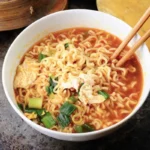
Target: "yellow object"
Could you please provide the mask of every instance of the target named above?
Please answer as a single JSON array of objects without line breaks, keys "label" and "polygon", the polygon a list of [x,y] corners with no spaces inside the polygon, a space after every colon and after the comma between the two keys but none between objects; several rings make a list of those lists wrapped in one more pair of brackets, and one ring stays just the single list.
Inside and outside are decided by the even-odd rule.
[{"label": "yellow object", "polygon": [[[150,0],[97,0],[97,7],[99,11],[102,11],[108,13],[117,17],[121,19],[126,22],[133,27],[138,21],[140,17],[141,17],[148,7],[150,7]],[[150,17],[140,30],[139,33],[142,36],[149,28],[150,30]],[[150,38],[146,43],[150,51]]]},{"label": "yellow object", "polygon": [[37,113],[36,115],[33,111],[33,113],[24,113],[25,116],[29,119],[36,119],[37,117]]}]

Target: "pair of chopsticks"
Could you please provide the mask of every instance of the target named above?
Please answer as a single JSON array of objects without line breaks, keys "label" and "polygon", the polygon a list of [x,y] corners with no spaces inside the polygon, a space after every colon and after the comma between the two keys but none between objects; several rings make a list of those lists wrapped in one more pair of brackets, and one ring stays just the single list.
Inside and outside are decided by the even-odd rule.
[{"label": "pair of chopsticks", "polygon": [[[113,54],[111,58],[111,60],[115,59],[120,53],[129,42],[132,39],[142,26],[147,20],[150,16],[150,7],[149,7],[137,23],[129,34],[125,39],[120,45],[117,49]],[[119,62],[115,65],[119,67],[120,66],[124,64],[133,54],[137,49],[138,48],[150,37],[150,29],[134,44],[133,47],[118,61]]]}]

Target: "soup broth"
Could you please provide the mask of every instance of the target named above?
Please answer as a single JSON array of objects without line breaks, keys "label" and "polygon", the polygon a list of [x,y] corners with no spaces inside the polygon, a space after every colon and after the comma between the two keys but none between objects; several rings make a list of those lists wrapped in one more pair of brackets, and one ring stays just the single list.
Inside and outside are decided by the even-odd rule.
[{"label": "soup broth", "polygon": [[143,82],[142,69],[137,57],[134,54],[122,67],[116,67],[116,64],[121,57],[130,49],[127,46],[116,59],[110,61],[111,56],[122,41],[115,36],[102,30],[89,28],[71,28],[51,33],[34,45],[26,52],[17,68],[14,80],[14,88],[16,101],[26,117],[38,124],[47,128],[58,131],[72,133],[77,133],[88,132],[105,128],[118,122],[131,113],[139,101],[142,89]]}]

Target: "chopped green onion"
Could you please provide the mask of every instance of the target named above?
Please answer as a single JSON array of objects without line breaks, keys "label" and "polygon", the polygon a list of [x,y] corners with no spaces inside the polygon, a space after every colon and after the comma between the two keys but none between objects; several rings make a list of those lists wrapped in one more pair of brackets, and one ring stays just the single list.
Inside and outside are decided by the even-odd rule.
[{"label": "chopped green onion", "polygon": [[46,91],[49,96],[50,92],[51,94],[49,86],[46,86]]},{"label": "chopped green onion", "polygon": [[94,131],[94,129],[91,125],[87,124],[83,124],[82,127],[84,132],[89,132]]},{"label": "chopped green onion", "polygon": [[56,123],[56,122],[53,118],[51,114],[49,112],[45,112],[47,113],[42,117],[41,121],[44,125],[46,128],[49,128],[53,127]]},{"label": "chopped green onion", "polygon": [[41,109],[42,108],[42,104],[43,102],[42,98],[29,98],[28,101],[28,107],[30,108],[34,108]]},{"label": "chopped green onion", "polygon": [[69,43],[65,43],[64,46],[66,48],[70,47],[69,46]]},{"label": "chopped green onion", "polygon": [[57,118],[58,122],[60,125],[61,126],[64,128],[65,127],[69,125],[70,121],[70,116],[74,111],[76,108],[74,105],[68,102],[66,102],[61,106],[60,111],[60,113],[58,117]]},{"label": "chopped green onion", "polygon": [[74,128],[74,130],[78,133],[82,133],[83,131],[83,130],[82,126],[78,125],[77,124]]},{"label": "chopped green onion", "polygon": [[70,117],[61,113],[60,113],[58,117],[57,118],[59,125],[63,127],[63,128],[69,125],[70,121]]},{"label": "chopped green onion", "polygon": [[69,116],[70,115],[73,113],[76,108],[77,107],[72,104],[68,102],[66,102],[61,106],[60,111],[61,113]]},{"label": "chopped green onion", "polygon": [[49,94],[53,93],[53,87],[51,86],[47,86],[46,89],[48,95],[51,95]]},{"label": "chopped green onion", "polygon": [[37,115],[41,117],[45,115],[46,112],[45,109],[37,109],[36,111]]},{"label": "chopped green onion", "polygon": [[109,98],[109,94],[104,91],[100,91],[99,89],[98,94],[102,95],[105,99],[108,99]]},{"label": "chopped green onion", "polygon": [[43,117],[41,116],[45,115],[46,112],[45,109],[39,109],[29,108],[25,108],[24,112],[29,113],[34,113],[32,112],[36,113],[39,117]]},{"label": "chopped green onion", "polygon": [[22,104],[18,103],[17,104],[18,106],[21,111],[25,110],[24,109]]},{"label": "chopped green onion", "polygon": [[[53,77],[50,77],[49,82],[49,86],[46,87],[47,94],[49,95],[53,93],[55,92],[53,91],[55,87],[55,86],[58,84],[54,82],[52,78]],[[54,79],[57,80],[58,80],[58,78]]]},{"label": "chopped green onion", "polygon": [[84,83],[81,83],[78,90],[78,96],[80,91],[80,90]]},{"label": "chopped green onion", "polygon": [[37,109],[29,108],[25,108],[24,112],[29,113],[34,113],[32,112],[37,113],[36,110]]},{"label": "chopped green onion", "polygon": [[42,62],[40,61],[46,57],[47,56],[41,53],[40,53],[38,57],[39,62]]},{"label": "chopped green onion", "polygon": [[74,128],[77,133],[88,132],[94,131],[94,129],[91,125],[87,124],[82,124],[84,125],[76,125]]},{"label": "chopped green onion", "polygon": [[58,81],[58,77],[53,78],[57,81]]},{"label": "chopped green onion", "polygon": [[[49,82],[52,88],[54,88],[57,84],[58,83],[54,82],[52,78],[50,76],[50,81]],[[57,78],[56,78],[57,80],[59,79]]]},{"label": "chopped green onion", "polygon": [[69,96],[69,101],[72,101],[70,102],[75,103],[77,100],[78,99],[73,96],[71,96],[70,98]]}]

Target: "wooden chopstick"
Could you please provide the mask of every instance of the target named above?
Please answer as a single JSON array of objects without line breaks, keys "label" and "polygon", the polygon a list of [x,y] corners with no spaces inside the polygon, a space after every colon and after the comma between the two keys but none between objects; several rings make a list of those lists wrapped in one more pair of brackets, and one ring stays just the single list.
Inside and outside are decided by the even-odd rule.
[{"label": "wooden chopstick", "polygon": [[150,7],[149,7],[137,23],[129,34],[125,39],[120,45],[117,49],[113,54],[111,57],[111,60],[116,58],[123,49],[129,42],[133,37],[139,30],[149,17],[150,15]]},{"label": "wooden chopstick", "polygon": [[124,56],[120,59],[116,65],[118,67],[124,64],[132,55],[137,49],[138,48],[142,45],[140,44],[143,44],[150,36],[150,29],[135,43],[135,44]]}]

